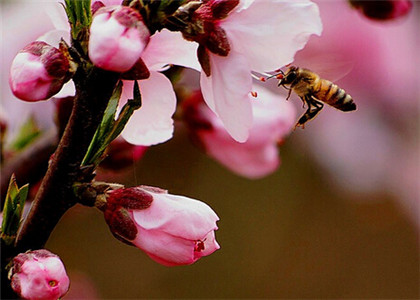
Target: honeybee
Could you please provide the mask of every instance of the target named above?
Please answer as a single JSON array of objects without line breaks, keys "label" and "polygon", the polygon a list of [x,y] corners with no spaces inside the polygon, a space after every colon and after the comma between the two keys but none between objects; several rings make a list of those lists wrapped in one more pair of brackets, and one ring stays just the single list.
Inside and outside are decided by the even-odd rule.
[{"label": "honeybee", "polygon": [[307,110],[299,119],[295,126],[304,128],[305,123],[314,118],[322,109],[325,103],[333,107],[342,111],[351,111],[356,110],[356,105],[353,100],[353,99],[345,90],[328,80],[320,78],[320,76],[313,72],[307,69],[292,66],[284,73],[282,72],[276,76],[280,79],[277,86],[283,86],[290,91],[289,92],[287,99],[289,98],[292,90],[300,97],[304,104],[308,106]]}]

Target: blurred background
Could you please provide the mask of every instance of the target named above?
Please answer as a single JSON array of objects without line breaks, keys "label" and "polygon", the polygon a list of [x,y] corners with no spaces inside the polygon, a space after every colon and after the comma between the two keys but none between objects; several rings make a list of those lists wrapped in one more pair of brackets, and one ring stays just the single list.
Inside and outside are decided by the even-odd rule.
[{"label": "blurred background", "polygon": [[[122,172],[105,174],[106,178],[132,186],[142,184],[162,187],[174,194],[179,194],[206,201],[220,216],[216,237],[222,249],[190,266],[169,268],[158,265],[137,249],[117,241],[110,233],[101,212],[77,205],[68,212],[53,232],[46,248],[59,255],[65,264],[72,282],[71,290],[66,299],[205,298],[419,298],[419,229],[420,199],[419,122],[420,80],[418,75],[420,42],[420,5],[416,0],[410,15],[396,20],[370,21],[344,1],[314,1],[319,4],[324,30],[321,37],[311,37],[307,47],[296,55],[296,64],[307,67],[315,60],[328,67],[343,60],[352,64],[351,71],[336,83],[352,95],[358,106],[358,111],[347,114],[326,107],[304,130],[293,131],[280,148],[281,164],[278,170],[262,179],[250,180],[234,174],[192,145],[183,124],[177,124],[174,138],[168,142],[148,149],[142,159]],[[33,111],[34,105],[16,101],[8,91],[7,79],[8,67],[16,52],[52,26],[43,14],[38,2],[2,2],[2,107],[10,121],[17,113]],[[47,108],[37,115],[40,125],[47,127],[51,124],[51,108]],[[300,100],[292,98],[298,114],[303,113]],[[272,82],[271,88],[283,93]],[[321,66],[312,69],[322,74]],[[32,25],[36,19],[39,26]]]}]

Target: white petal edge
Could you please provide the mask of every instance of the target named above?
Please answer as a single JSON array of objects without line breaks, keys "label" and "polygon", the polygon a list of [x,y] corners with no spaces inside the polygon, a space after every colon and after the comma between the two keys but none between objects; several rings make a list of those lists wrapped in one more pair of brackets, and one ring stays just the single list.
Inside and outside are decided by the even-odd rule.
[{"label": "white petal edge", "polygon": [[183,38],[181,33],[177,32],[170,32],[169,30],[163,29],[163,30],[154,34],[151,38],[148,45],[142,54],[142,59],[150,70],[160,70],[169,64],[173,64],[190,68],[200,71],[201,67],[196,56],[196,52],[198,47],[197,43],[187,41]]},{"label": "white petal edge", "polygon": [[[128,142],[132,144],[139,145],[148,146],[162,143],[172,138],[174,127],[172,117],[176,108],[176,97],[170,81],[162,74],[151,70],[151,75],[147,80],[139,81],[140,90],[142,98],[142,107],[134,112],[122,133],[122,137]],[[124,85],[122,99],[131,99],[134,81],[124,81]]]},{"label": "white petal edge", "polygon": [[221,23],[222,28],[225,29],[232,47],[237,51],[245,55],[250,62],[252,70],[261,71],[271,71],[283,66],[293,61],[293,58],[296,52],[304,47],[311,34],[321,35],[322,27],[318,6],[313,2],[305,0],[296,1],[284,0],[266,0],[264,1],[254,1],[245,9],[241,9],[234,11],[224,20]]},{"label": "white petal edge", "polygon": [[211,76],[207,77],[204,72],[201,72],[200,84],[204,99],[208,105],[220,118],[229,134],[238,142],[245,142],[249,134],[249,130],[252,125],[252,113],[251,100],[249,94],[252,87],[252,79],[248,62],[244,56],[231,51],[227,57],[223,57],[209,53],[211,68]]}]

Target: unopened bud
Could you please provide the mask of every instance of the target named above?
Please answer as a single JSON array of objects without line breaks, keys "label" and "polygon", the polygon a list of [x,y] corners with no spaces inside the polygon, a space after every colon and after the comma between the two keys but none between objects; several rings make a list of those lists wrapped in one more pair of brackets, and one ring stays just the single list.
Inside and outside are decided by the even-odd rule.
[{"label": "unopened bud", "polygon": [[151,258],[157,262],[166,266],[187,265],[193,263],[202,257],[209,255],[219,248],[214,232],[217,228],[216,223],[219,219],[213,210],[203,202],[185,197],[168,194],[166,190],[154,187],[141,186],[116,190],[109,193],[108,202],[104,211],[105,219],[111,231],[117,238],[141,249]]},{"label": "unopened bud", "polygon": [[37,41],[28,45],[17,54],[12,63],[10,73],[9,84],[14,95],[19,98],[26,101],[36,101],[48,99],[60,91],[65,82],[69,81],[69,61],[58,49],[44,42]]},{"label": "unopened bud", "polygon": [[13,260],[13,265],[9,272],[9,276],[12,288],[19,296],[25,299],[32,299],[55,300],[64,296],[68,291],[70,282],[63,264],[58,256],[44,249],[30,251],[17,255]]},{"label": "unopened bud", "polygon": [[107,70],[118,72],[125,72],[132,68],[139,59],[142,52],[148,44],[150,37],[150,32],[144,23],[141,15],[135,10],[126,6],[113,6],[101,8],[94,15],[90,30],[89,52],[89,56],[92,62],[98,67]]},{"label": "unopened bud", "polygon": [[411,0],[379,0],[375,1],[357,0],[349,0],[351,5],[363,13],[367,18],[375,20],[390,20],[402,17],[406,15],[411,11],[413,4]]}]

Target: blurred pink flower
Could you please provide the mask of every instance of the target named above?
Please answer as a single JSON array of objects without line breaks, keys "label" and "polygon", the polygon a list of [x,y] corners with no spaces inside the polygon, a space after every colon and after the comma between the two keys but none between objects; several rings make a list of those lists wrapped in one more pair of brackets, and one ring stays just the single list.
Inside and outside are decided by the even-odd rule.
[{"label": "blurred pink flower", "polygon": [[[419,153],[418,137],[420,120],[418,106],[420,97],[416,61],[419,46],[417,36],[420,20],[414,12],[398,22],[386,23],[373,22],[360,16],[344,2],[330,2],[318,1],[324,26],[323,36],[311,40],[303,50],[297,54],[295,64],[309,68],[316,72],[324,72],[324,78],[335,80],[328,75],[334,66],[353,61],[353,68],[349,74],[337,83],[351,94],[358,106],[358,110],[349,114],[343,114],[338,111],[330,111],[326,106],[317,119],[311,122],[300,135],[300,142],[310,146],[299,145],[299,149],[309,149],[308,154],[313,156],[327,171],[330,180],[346,191],[354,195],[375,193],[379,192],[392,194],[409,216],[418,224],[420,211],[418,193],[418,180],[414,174],[420,170],[419,159],[412,153]],[[329,62],[322,57],[335,57],[334,63]],[[318,68],[312,66],[313,61]]]},{"label": "blurred pink flower", "polygon": [[269,175],[277,169],[280,163],[279,151],[278,146],[291,131],[295,122],[295,110],[292,104],[280,96],[261,87],[253,90],[256,90],[258,96],[252,100],[252,105],[254,121],[249,133],[249,137],[246,142],[242,143],[237,142],[228,134],[221,121],[204,103],[201,93],[197,92],[183,102],[183,117],[186,122],[193,140],[198,143],[208,155],[218,161],[232,171],[242,176],[254,179],[263,177]]},{"label": "blurred pink flower", "polygon": [[[202,62],[207,55],[210,72],[201,72],[201,87],[204,98],[209,107],[219,116],[230,135],[239,142],[244,142],[248,137],[252,122],[252,114],[251,101],[249,97],[252,87],[251,70],[261,72],[272,71],[291,62],[296,51],[302,49],[308,40],[311,34],[321,34],[322,26],[317,5],[309,1],[277,1],[273,0],[263,1],[250,1],[241,1],[228,15],[221,19],[214,19],[215,27],[219,33],[219,44],[223,45],[228,43],[226,53],[221,54],[211,49],[207,48],[198,53]],[[212,30],[208,38],[213,40]],[[213,2],[209,0],[209,7]],[[204,45],[208,47],[208,41]]]},{"label": "blurred pink flower", "polygon": [[44,249],[31,251],[17,255],[13,260],[13,265],[11,271],[11,285],[14,291],[20,296],[25,299],[33,300],[37,300],[41,299],[46,300],[56,300],[64,296],[68,291],[70,282],[63,264],[58,256]]},{"label": "blurred pink flower", "polygon": [[9,81],[10,87],[15,96],[26,101],[36,101],[48,99],[60,91],[65,82],[69,80],[69,61],[58,49],[51,46],[44,42],[32,42],[20,51],[16,56],[11,65]]},{"label": "blurred pink flower", "polygon": [[161,189],[153,187],[141,186],[137,187],[120,189],[111,192],[104,210],[104,217],[112,232],[115,236],[143,250],[151,258],[164,266],[190,265],[202,257],[209,255],[221,247],[216,243],[214,231],[218,229],[216,223],[219,219],[215,213],[209,206],[202,202],[182,196],[172,195]]},{"label": "blurred pink flower", "polygon": [[99,9],[94,15],[90,29],[89,48],[89,57],[94,64],[100,68],[112,71],[121,72],[128,71],[136,63],[149,40],[150,34],[140,14],[135,10],[126,6],[110,6]]},{"label": "blurred pink flower", "polygon": [[350,4],[357,9],[368,18],[375,20],[380,20],[382,21],[387,20],[391,20],[406,16],[411,10],[413,6],[412,0],[383,0],[379,1],[353,0],[349,0]]}]

